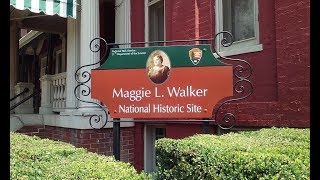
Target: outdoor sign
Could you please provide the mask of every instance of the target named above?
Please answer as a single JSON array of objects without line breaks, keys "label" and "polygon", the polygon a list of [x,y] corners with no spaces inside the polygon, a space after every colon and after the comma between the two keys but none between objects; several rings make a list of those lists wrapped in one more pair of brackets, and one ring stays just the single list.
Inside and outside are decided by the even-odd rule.
[{"label": "outdoor sign", "polygon": [[109,56],[105,63],[96,69],[92,70],[92,98],[99,99],[106,105],[110,112],[111,118],[137,118],[150,119],[183,118],[211,118],[214,107],[221,99],[233,95],[233,77],[232,66],[223,63],[216,59],[211,51],[211,46],[207,44],[202,45],[182,46],[146,47],[128,48],[111,48]]}]

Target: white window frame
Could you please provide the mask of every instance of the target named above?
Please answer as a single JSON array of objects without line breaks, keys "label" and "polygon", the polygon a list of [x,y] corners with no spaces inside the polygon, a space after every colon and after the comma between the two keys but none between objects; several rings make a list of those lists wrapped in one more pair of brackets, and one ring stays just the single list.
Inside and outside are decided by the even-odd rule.
[{"label": "white window frame", "polygon": [[[164,42],[166,39],[166,13],[165,13],[166,11],[165,0],[152,0],[151,2],[147,2],[150,0],[145,0],[145,42],[149,42],[149,6],[150,6],[158,2],[163,1],[164,5]],[[145,44],[145,46],[149,46],[149,44]],[[164,44],[165,46],[165,43]]]},{"label": "white window frame", "polygon": [[156,128],[165,128],[165,126],[160,124],[145,124],[144,127],[144,171],[150,173],[156,171],[157,167],[156,166],[156,157],[155,150],[156,132]]},{"label": "white window frame", "polygon": [[[248,53],[260,51],[264,50],[262,44],[260,44],[259,35],[259,27],[258,4],[258,0],[254,0],[254,19],[255,33],[255,37],[235,42],[230,46],[228,47],[224,47],[221,45],[221,41],[223,37],[222,35],[218,36],[216,42],[216,51],[222,56],[229,56]],[[223,10],[222,1],[224,0],[216,0],[215,3],[215,17],[216,23],[215,32],[218,33],[223,31]],[[215,57],[220,57],[215,53],[214,53]]]}]

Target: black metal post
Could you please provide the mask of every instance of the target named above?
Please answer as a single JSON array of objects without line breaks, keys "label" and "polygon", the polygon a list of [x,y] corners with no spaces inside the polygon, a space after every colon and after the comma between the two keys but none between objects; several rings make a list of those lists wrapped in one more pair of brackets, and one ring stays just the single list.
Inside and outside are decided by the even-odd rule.
[{"label": "black metal post", "polygon": [[115,118],[113,124],[113,154],[116,160],[120,160],[120,120],[119,118]]},{"label": "black metal post", "polygon": [[203,133],[205,134],[209,134],[210,133],[209,130],[210,126],[209,125],[209,121],[204,120],[203,123]]}]

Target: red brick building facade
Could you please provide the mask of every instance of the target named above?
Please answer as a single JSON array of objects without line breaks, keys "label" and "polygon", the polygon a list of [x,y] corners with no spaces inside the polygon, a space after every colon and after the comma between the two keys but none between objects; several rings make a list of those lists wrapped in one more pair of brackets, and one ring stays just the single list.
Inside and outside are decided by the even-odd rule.
[{"label": "red brick building facade", "polygon": [[[252,129],[272,126],[306,128],[310,127],[310,0],[270,0],[262,1],[254,0],[257,7],[258,36],[259,49],[231,54],[227,57],[238,58],[248,61],[251,65],[253,70],[250,80],[254,88],[253,94],[247,99],[231,103],[224,106],[223,111],[232,112],[236,117],[235,129]],[[163,3],[165,28],[164,29],[164,40],[180,40],[213,38],[217,32],[217,2],[210,0],[165,0]],[[161,133],[163,137],[174,138],[181,138],[198,133],[203,133],[203,123],[169,123],[152,121],[152,123],[135,123],[134,127],[121,128],[121,160],[132,163],[138,171],[145,169],[148,157],[146,143],[148,136],[148,127],[156,131],[158,127],[165,131]],[[59,140],[73,144],[79,147],[85,147],[90,151],[112,156],[112,129],[94,130],[82,130],[45,126],[36,134],[42,137]],[[149,23],[146,22],[146,17],[148,2],[144,0],[131,0],[131,42],[138,42],[147,41],[146,29]],[[217,134],[220,130],[216,124],[210,122],[210,133]],[[106,27],[114,22],[106,20],[105,25],[100,32],[106,32]],[[26,127],[19,132],[29,132]],[[99,21],[105,21],[102,17]],[[159,2],[154,0],[155,4]]]}]

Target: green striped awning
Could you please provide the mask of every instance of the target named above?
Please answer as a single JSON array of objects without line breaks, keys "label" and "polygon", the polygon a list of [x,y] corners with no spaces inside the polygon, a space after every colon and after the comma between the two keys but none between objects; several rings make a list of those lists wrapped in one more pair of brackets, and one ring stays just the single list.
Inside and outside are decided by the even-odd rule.
[{"label": "green striped awning", "polygon": [[56,14],[62,17],[69,17],[76,18],[76,4],[77,6],[76,0],[10,0],[10,5],[14,6],[16,9],[23,10],[27,9],[35,13],[43,12],[48,15],[54,15]]}]

